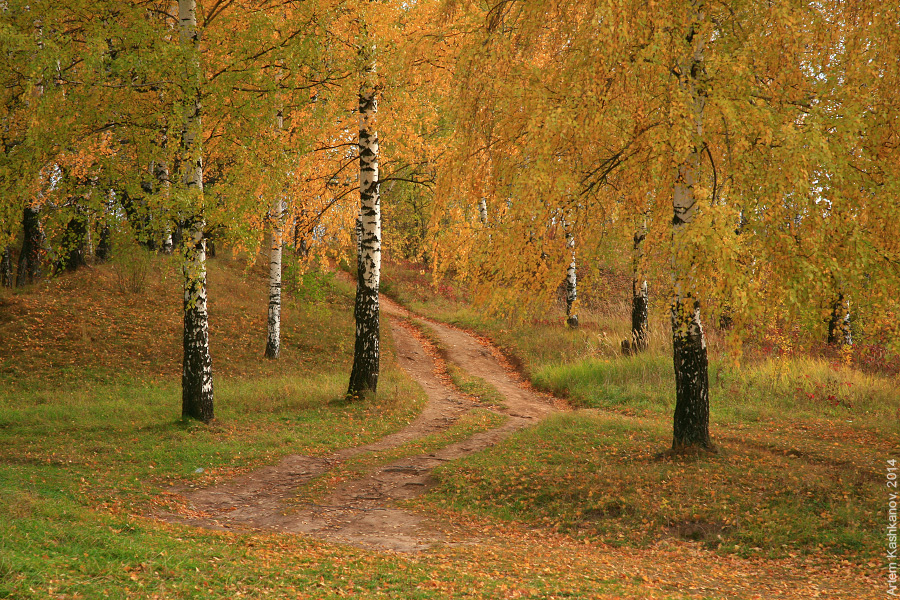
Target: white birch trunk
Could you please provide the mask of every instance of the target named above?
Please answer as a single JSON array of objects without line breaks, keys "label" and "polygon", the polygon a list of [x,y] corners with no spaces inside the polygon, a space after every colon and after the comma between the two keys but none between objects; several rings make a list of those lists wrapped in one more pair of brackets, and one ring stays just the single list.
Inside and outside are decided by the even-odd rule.
[{"label": "white birch trunk", "polygon": [[705,93],[701,88],[704,71],[703,58],[705,43],[701,36],[701,22],[704,17],[702,0],[691,0],[692,20],[686,39],[689,46],[688,52],[677,68],[680,89],[688,98],[691,112],[693,141],[690,154],[679,166],[673,193],[672,239],[674,294],[672,309],[673,347],[676,382],[676,400],[672,452],[681,452],[689,448],[712,448],[709,432],[708,362],[706,341],[701,321],[700,306],[689,278],[691,253],[685,240],[699,210],[698,182],[703,134],[703,118],[705,103]]},{"label": "white birch trunk", "polygon": [[649,311],[648,284],[644,276],[644,243],[647,232],[647,223],[645,217],[635,232],[633,239],[632,262],[632,335],[630,350],[635,353],[645,351],[648,345],[649,327]]},{"label": "white birch trunk", "polygon": [[478,207],[480,220],[483,226],[487,224],[488,217],[488,213],[486,199],[483,195],[478,202]]},{"label": "white birch trunk", "polygon": [[573,229],[567,221],[563,218],[562,223],[565,230],[566,244],[566,248],[571,252],[571,261],[567,267],[565,288],[566,290],[566,307],[567,325],[571,327],[578,327],[579,322],[578,317],[574,310],[577,299],[577,280],[576,261],[575,238]]},{"label": "white birch trunk", "polygon": [[377,98],[374,53],[374,49],[364,36],[362,51],[367,57],[366,68],[362,74],[359,96],[359,175],[360,197],[357,287],[355,309],[356,331],[353,366],[348,389],[348,397],[357,397],[366,392],[376,392],[379,370],[379,293],[381,258],[381,218],[380,209],[377,118]]},{"label": "white birch trunk", "polygon": [[829,322],[828,344],[841,347],[853,345],[851,322],[850,300],[840,291],[832,306],[832,310]]},{"label": "white birch trunk", "polygon": [[267,342],[265,352],[265,356],[269,358],[278,358],[280,353],[281,305],[282,277],[283,223],[286,205],[282,199],[273,200],[271,220],[272,224],[270,254],[269,285],[268,326]]},{"label": "white birch trunk", "polygon": [[[168,165],[165,161],[154,161],[152,165],[152,170],[158,186],[157,192],[167,199],[170,197],[171,189],[170,171]],[[171,254],[174,248],[171,230],[171,225],[167,216],[166,223],[162,233],[162,242],[161,249],[164,254]]]},{"label": "white birch trunk", "polygon": [[202,127],[201,122],[200,88],[201,74],[199,56],[199,33],[197,28],[195,0],[178,0],[178,13],[180,28],[180,43],[192,52],[183,84],[184,111],[181,156],[184,173],[182,182],[193,201],[194,212],[188,219],[184,233],[183,262],[184,286],[184,316],[182,394],[182,416],[209,422],[214,418],[212,370],[209,348],[206,269],[206,242],[204,236],[202,151],[201,144]]}]

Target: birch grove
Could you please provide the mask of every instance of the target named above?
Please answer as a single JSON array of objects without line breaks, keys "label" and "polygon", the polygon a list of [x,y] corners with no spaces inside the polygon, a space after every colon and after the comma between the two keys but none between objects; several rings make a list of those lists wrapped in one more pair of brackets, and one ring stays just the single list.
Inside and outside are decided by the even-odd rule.
[{"label": "birch grove", "polygon": [[[897,7],[854,1],[834,4],[667,0],[648,5],[637,0],[477,4],[319,3],[213,3],[205,15],[193,0],[164,3],[53,3],[41,0],[5,10],[7,63],[4,67],[0,232],[2,284],[26,285],[44,272],[85,263],[86,240],[98,240],[96,258],[116,255],[110,241],[132,236],[154,249],[178,245],[183,287],[182,413],[207,422],[214,417],[205,260],[212,235],[222,247],[249,254],[269,252],[266,316],[266,357],[282,354],[282,259],[286,230],[302,259],[356,257],[355,338],[347,395],[358,398],[377,390],[380,364],[379,297],[383,240],[386,256],[396,248],[441,275],[458,279],[488,313],[528,318],[553,305],[565,271],[565,322],[592,331],[598,276],[618,283],[624,351],[647,351],[651,321],[671,320],[675,384],[672,451],[712,449],[705,319],[739,349],[748,324],[772,321],[810,328],[838,348],[897,329],[898,195],[895,108],[900,102],[895,68]],[[380,182],[385,181],[385,206],[391,225],[382,236]],[[276,134],[270,130],[274,112],[283,119]],[[648,280],[661,301],[649,304]]]}]

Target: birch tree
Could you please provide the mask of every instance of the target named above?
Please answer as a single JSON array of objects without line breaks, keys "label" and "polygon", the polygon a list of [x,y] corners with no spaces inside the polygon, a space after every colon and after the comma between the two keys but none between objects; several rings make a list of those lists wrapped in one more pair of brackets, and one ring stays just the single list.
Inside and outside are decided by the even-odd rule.
[{"label": "birch tree", "polygon": [[691,20],[685,36],[685,54],[674,70],[680,90],[684,96],[684,103],[691,130],[688,154],[679,166],[672,197],[673,299],[671,309],[676,395],[672,452],[682,452],[690,448],[713,449],[709,433],[709,390],[707,345],[701,321],[700,303],[691,278],[694,247],[688,242],[691,226],[695,222],[700,206],[699,175],[701,150],[703,143],[703,122],[706,92],[704,54],[709,28],[704,26],[706,18],[704,0],[692,0],[690,4]]},{"label": "birch tree", "polygon": [[647,226],[646,217],[643,217],[633,236],[631,273],[632,287],[631,316],[631,333],[630,350],[635,353],[645,351],[648,345],[649,337],[649,300],[648,285],[645,273],[645,257],[644,246],[647,233]]},{"label": "birch tree", "polygon": [[839,292],[831,305],[831,310],[828,322],[827,344],[838,347],[853,346],[853,341],[851,323],[850,302],[843,292]]},{"label": "birch tree", "polygon": [[359,93],[359,129],[358,140],[360,205],[359,209],[357,283],[354,316],[356,323],[353,365],[347,395],[356,398],[366,392],[376,392],[378,383],[380,331],[379,316],[379,291],[381,260],[381,218],[379,184],[379,154],[377,120],[377,84],[374,46],[366,34],[364,22],[360,50],[362,69]]},{"label": "birch tree", "polygon": [[286,210],[286,203],[279,197],[273,200],[271,211],[271,241],[269,259],[270,263],[269,274],[269,297],[267,327],[267,341],[265,351],[265,357],[274,359],[279,357],[280,351],[282,270],[283,232],[284,215]]},{"label": "birch tree", "polygon": [[566,271],[565,287],[566,305],[566,324],[570,327],[576,328],[579,324],[578,317],[574,310],[577,299],[577,281],[576,260],[575,237],[572,225],[569,221],[563,219],[563,225],[565,232],[566,248],[571,252],[571,261],[568,265]]},{"label": "birch tree", "polygon": [[203,184],[202,136],[200,85],[202,77],[199,50],[200,35],[196,17],[196,0],[178,0],[179,39],[186,56],[182,83],[183,101],[183,126],[180,152],[183,192],[194,210],[185,220],[182,254],[183,261],[184,315],[182,386],[182,416],[209,422],[214,418],[212,368],[209,346],[207,295],[206,252]]}]

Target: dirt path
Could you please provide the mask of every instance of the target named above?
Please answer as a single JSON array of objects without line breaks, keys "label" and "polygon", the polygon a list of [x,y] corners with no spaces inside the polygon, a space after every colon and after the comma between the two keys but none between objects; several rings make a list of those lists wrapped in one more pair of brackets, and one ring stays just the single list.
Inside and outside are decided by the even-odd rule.
[{"label": "dirt path", "polygon": [[340,451],[327,457],[289,456],[276,465],[262,468],[217,486],[195,490],[177,489],[172,491],[189,509],[179,512],[158,515],[164,520],[217,529],[267,529],[292,533],[299,533],[374,549],[401,551],[419,551],[446,540],[447,525],[395,506],[395,501],[412,499],[425,493],[432,484],[431,470],[444,463],[478,452],[496,444],[513,432],[536,422],[554,410],[551,404],[524,386],[502,362],[499,352],[465,332],[439,324],[416,319],[418,323],[431,328],[454,363],[496,387],[507,398],[503,405],[490,408],[509,416],[503,425],[449,445],[431,453],[405,458],[377,468],[364,477],[341,484],[320,501],[299,508],[295,500],[300,487],[357,455],[396,448],[406,443],[449,428],[477,404],[459,393],[439,377],[440,368],[428,343],[404,320],[413,316],[394,302],[382,297],[382,311],[388,315],[400,365],[423,387],[428,399],[425,409],[409,426],[372,444]]},{"label": "dirt path", "polygon": [[[500,556],[527,566],[532,562],[567,572],[586,573],[599,580],[620,582],[622,592],[602,598],[735,598],[792,599],[800,596],[855,599],[874,598],[875,580],[852,574],[848,565],[836,568],[833,562],[801,559],[746,559],[705,551],[686,541],[666,540],[650,548],[639,549],[586,545],[566,537],[512,524],[502,524],[489,535],[467,523],[447,523],[401,508],[396,501],[418,497],[432,486],[431,469],[441,464],[489,448],[515,431],[536,423],[556,409],[550,400],[532,392],[506,364],[498,350],[462,330],[417,318],[388,299],[382,299],[383,312],[388,315],[400,365],[424,388],[429,401],[420,416],[406,428],[369,445],[342,450],[327,457],[288,456],[277,465],[266,467],[210,488],[173,490],[182,511],[155,515],[168,521],[215,529],[238,530],[253,529],[302,534],[377,550],[416,552],[435,546],[434,559],[489,565]],[[297,503],[298,491],[313,479],[332,470],[354,456],[391,449],[449,428],[477,404],[446,384],[434,349],[405,319],[413,319],[432,330],[448,359],[463,369],[486,380],[505,397],[504,405],[492,408],[509,416],[502,426],[475,435],[431,453],[401,459],[374,469],[364,477],[342,483],[319,501],[303,505]]]}]

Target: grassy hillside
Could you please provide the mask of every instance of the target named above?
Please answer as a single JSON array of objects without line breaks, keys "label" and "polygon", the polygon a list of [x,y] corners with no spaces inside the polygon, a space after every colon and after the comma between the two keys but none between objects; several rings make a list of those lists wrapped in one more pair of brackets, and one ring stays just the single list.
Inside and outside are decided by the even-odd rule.
[{"label": "grassy hillside", "polygon": [[[240,262],[220,259],[209,261],[211,343],[217,420],[211,427],[180,420],[181,293],[171,259],[147,256],[147,279],[142,291],[126,291],[113,266],[97,266],[0,296],[0,371],[0,532],[0,597],[49,597],[58,594],[93,598],[126,595],[148,578],[162,591],[168,578],[178,578],[178,589],[205,588],[211,574],[194,571],[194,566],[214,564],[213,556],[230,556],[229,541],[207,533],[178,530],[142,519],[171,483],[206,484],[292,453],[321,454],[378,439],[412,420],[424,401],[423,393],[394,365],[388,342],[379,397],[357,405],[342,402],[352,357],[352,299],[349,289],[325,276],[310,279],[303,298],[288,295],[284,311],[284,349],[279,362],[263,359],[267,289],[264,276]],[[268,567],[238,575],[236,565],[224,577],[265,579]]]}]

